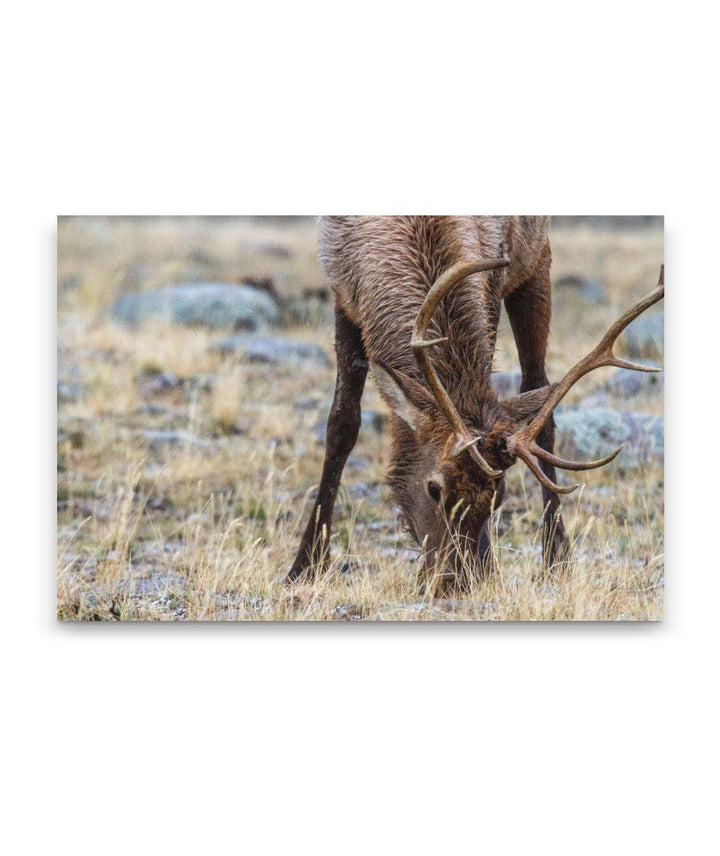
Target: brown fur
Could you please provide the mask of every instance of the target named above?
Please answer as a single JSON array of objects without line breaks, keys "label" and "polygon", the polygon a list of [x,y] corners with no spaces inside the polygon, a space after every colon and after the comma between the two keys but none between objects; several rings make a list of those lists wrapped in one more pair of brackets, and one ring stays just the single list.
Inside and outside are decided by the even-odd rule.
[{"label": "brown fur", "polygon": [[[477,385],[489,383],[501,300],[522,285],[551,256],[548,238],[549,218],[541,217],[328,217],[320,219],[320,258],[334,288],[338,304],[361,330],[368,359],[380,361],[422,382],[417,365],[408,345],[416,315],[428,290],[441,273],[456,262],[498,257],[503,245],[512,264],[504,272],[471,275],[437,312],[428,336],[452,334],[450,345],[433,352],[433,363],[459,411],[476,408],[479,398]],[[468,366],[474,367],[472,385],[468,387]],[[547,319],[538,319],[540,325],[549,322],[549,303]]]},{"label": "brown fur", "polygon": [[[550,315],[550,248],[548,236],[549,217],[463,217],[409,216],[405,217],[325,217],[320,220],[320,258],[335,291],[338,321],[336,344],[339,360],[335,410],[346,415],[346,434],[359,418],[359,400],[365,373],[348,394],[348,376],[339,359],[384,367],[403,392],[393,393],[380,382],[381,391],[395,413],[392,422],[392,460],[388,480],[415,536],[425,547],[427,573],[441,580],[440,590],[447,591],[459,577],[459,552],[456,538],[448,551],[447,528],[477,557],[481,568],[489,563],[486,527],[491,507],[502,499],[504,483],[490,481],[464,453],[454,459],[447,454],[450,429],[435,407],[410,346],[413,325],[426,294],[441,273],[457,262],[498,258],[503,252],[511,259],[507,269],[470,275],[438,306],[427,337],[447,336],[449,341],[432,349],[432,363],[468,429],[484,435],[482,453],[491,464],[503,469],[502,438],[517,426],[519,413],[499,403],[490,381],[501,302],[505,299],[518,346],[525,391],[546,385],[544,362]],[[327,563],[333,495],[349,450],[330,437],[318,500],[290,575],[292,579]],[[546,494],[546,553],[553,560],[564,541],[556,496]],[[429,479],[443,485],[443,502],[434,503],[428,496]],[[397,395],[404,396],[416,415],[410,420],[398,410]],[[447,519],[459,501],[466,515],[457,525]],[[552,450],[552,425],[539,441]]]}]

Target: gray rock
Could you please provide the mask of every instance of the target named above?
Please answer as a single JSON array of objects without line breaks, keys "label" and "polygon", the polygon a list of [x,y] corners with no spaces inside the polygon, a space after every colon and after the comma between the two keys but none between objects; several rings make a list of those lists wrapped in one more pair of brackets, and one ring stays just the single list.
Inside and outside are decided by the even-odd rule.
[{"label": "gray rock", "polygon": [[607,295],[605,287],[601,281],[591,279],[579,274],[567,274],[554,281],[554,288],[565,291],[566,293],[570,292],[586,303],[592,305],[599,305],[607,303]]},{"label": "gray rock", "polygon": [[641,413],[622,413],[605,408],[583,409],[575,408],[555,413],[557,452],[561,456],[580,460],[598,458],[609,454],[620,445],[624,446],[623,450],[609,466],[621,469],[633,468],[650,461],[662,461],[664,457],[664,417]]},{"label": "gray rock", "polygon": [[245,285],[221,283],[197,283],[169,286],[151,291],[134,293],[120,297],[110,307],[111,316],[116,320],[129,325],[137,324],[149,318],[166,317],[175,325],[204,325],[215,328],[228,328],[254,330],[266,323],[276,323],[280,317],[280,311],[274,299],[264,291]]},{"label": "gray rock", "polygon": [[[610,392],[628,399],[641,393],[655,393],[662,394],[664,386],[664,376],[663,372],[655,373],[647,373],[639,372],[628,369],[618,369],[607,382],[606,387]],[[648,361],[647,365],[655,365]]]},{"label": "gray rock", "polygon": [[618,351],[624,352],[632,358],[643,358],[651,360],[661,360],[664,352],[664,314],[655,314],[653,315],[642,315],[631,323],[622,334],[618,342]]},{"label": "gray rock", "polygon": [[329,367],[333,364],[328,355],[320,346],[292,339],[269,336],[232,335],[219,340],[211,344],[210,349],[225,355],[239,353],[251,362],[256,362],[274,365],[292,366],[302,363],[312,362]]}]

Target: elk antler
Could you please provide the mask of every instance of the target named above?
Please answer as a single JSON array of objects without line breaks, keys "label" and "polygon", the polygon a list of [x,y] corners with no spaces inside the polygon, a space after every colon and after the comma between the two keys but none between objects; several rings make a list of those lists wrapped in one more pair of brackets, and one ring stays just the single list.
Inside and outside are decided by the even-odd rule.
[{"label": "elk antler", "polygon": [[433,315],[440,301],[464,278],[474,273],[504,268],[509,265],[509,258],[500,258],[482,261],[457,263],[442,274],[431,287],[417,315],[410,344],[437,402],[438,406],[454,430],[456,439],[452,454],[457,455],[467,450],[478,465],[491,478],[498,478],[503,471],[493,469],[480,453],[475,444],[482,438],[473,436],[466,427],[441,382],[432,364],[427,348],[442,342],[447,341],[447,337],[425,340],[425,335]]},{"label": "elk antler", "polygon": [[547,488],[555,493],[570,493],[578,486],[561,487],[550,480],[542,471],[539,465],[538,458],[559,468],[571,470],[585,470],[599,467],[611,462],[621,450],[622,446],[603,459],[592,461],[580,462],[561,459],[541,448],[536,441],[536,437],[548,420],[555,408],[574,384],[587,373],[599,367],[612,366],[646,372],[658,372],[662,369],[630,362],[617,357],[613,351],[615,341],[623,330],[644,311],[664,297],[664,266],[661,266],[658,286],[612,324],[596,348],[567,372],[559,383],[552,385],[548,398],[528,425],[507,438],[506,447],[510,454],[524,461],[538,480]]}]

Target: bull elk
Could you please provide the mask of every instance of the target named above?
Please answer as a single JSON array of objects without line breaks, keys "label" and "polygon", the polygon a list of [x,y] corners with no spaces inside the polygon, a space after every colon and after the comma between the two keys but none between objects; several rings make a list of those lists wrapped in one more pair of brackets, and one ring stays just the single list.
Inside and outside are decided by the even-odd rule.
[{"label": "bull elk", "polygon": [[[423,549],[426,586],[431,593],[446,594],[466,588],[470,576],[486,572],[491,562],[488,518],[504,499],[504,471],[521,459],[541,484],[543,500],[543,561],[548,568],[568,557],[568,541],[559,509],[559,496],[575,489],[558,485],[555,468],[585,470],[603,466],[617,456],[619,449],[603,459],[583,462],[562,459],[554,454],[554,410],[578,379],[597,367],[614,366],[643,371],[658,370],[616,357],[612,347],[624,327],[664,296],[662,268],[658,286],[612,325],[598,345],[557,383],[549,384],[545,368],[551,305],[549,218],[545,217],[329,217],[320,219],[319,254],[335,294],[337,381],[328,423],[324,464],[316,500],[288,580],[314,574],[328,566],[333,509],[344,465],[356,441],[361,421],[361,396],[369,368],[391,412],[392,449],[388,480],[409,528]],[[501,302],[505,303],[523,372],[520,394],[500,402],[490,383]]]}]

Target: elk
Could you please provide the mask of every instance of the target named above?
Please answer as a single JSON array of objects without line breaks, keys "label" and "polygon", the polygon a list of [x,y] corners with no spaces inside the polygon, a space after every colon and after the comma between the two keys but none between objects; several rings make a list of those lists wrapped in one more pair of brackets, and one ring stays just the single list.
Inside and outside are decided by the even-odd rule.
[{"label": "elk", "polygon": [[[584,462],[565,460],[554,455],[554,410],[575,382],[596,367],[614,366],[643,371],[658,370],[616,357],[612,347],[625,326],[664,296],[662,267],[658,286],[611,326],[598,345],[557,383],[549,383],[545,368],[551,304],[549,217],[489,217],[409,216],[405,217],[325,217],[319,221],[319,256],[335,293],[336,388],[328,423],[324,463],[317,498],[287,580],[311,576],[328,568],[333,509],[344,465],[356,442],[361,421],[361,396],[369,369],[391,412],[391,461],[387,479],[409,529],[423,549],[425,590],[440,597],[466,589],[472,577],[487,573],[492,566],[488,521],[493,509],[499,506],[505,494],[504,471],[521,459],[543,488],[543,563],[546,568],[556,567],[569,558],[568,540],[560,512],[559,497],[578,486],[559,486],[555,469],[586,470],[607,465],[621,449],[602,459]],[[521,393],[500,401],[490,382],[501,303],[505,305],[516,344],[522,375]]]}]

